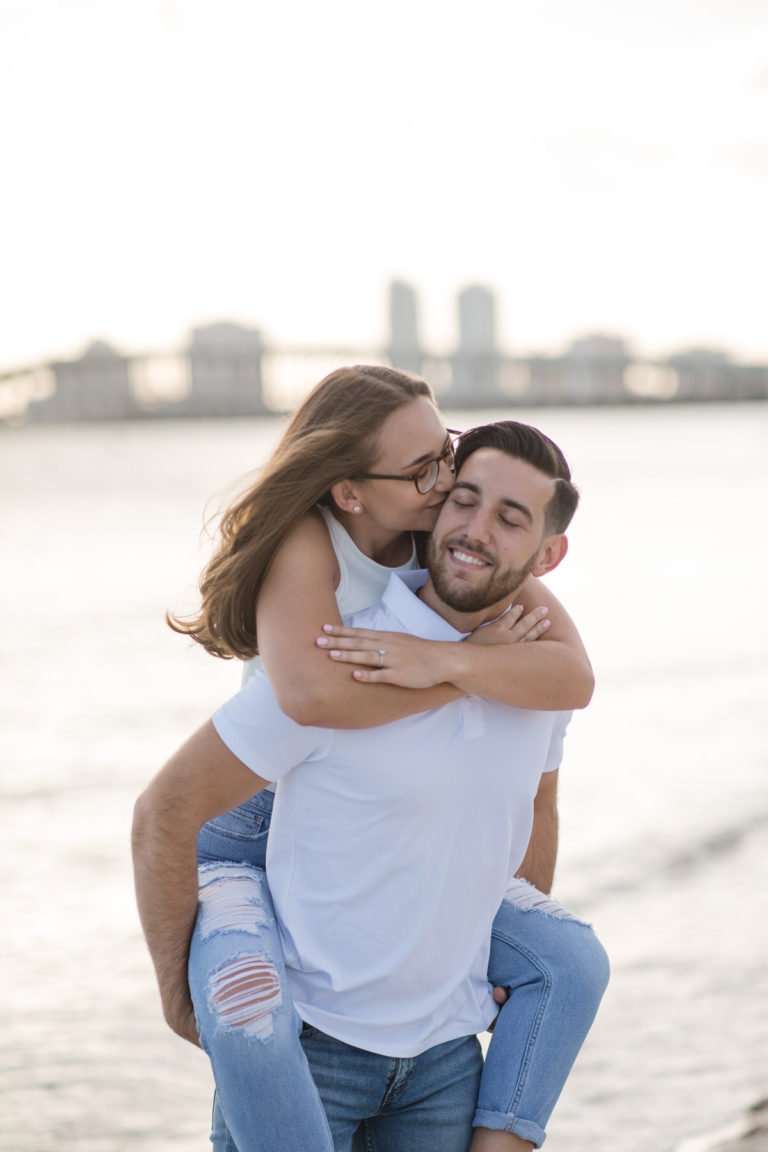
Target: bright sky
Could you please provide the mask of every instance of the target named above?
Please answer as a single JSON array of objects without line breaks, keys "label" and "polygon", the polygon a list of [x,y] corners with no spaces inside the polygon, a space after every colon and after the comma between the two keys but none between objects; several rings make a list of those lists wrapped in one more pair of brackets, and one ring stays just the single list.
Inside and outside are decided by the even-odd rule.
[{"label": "bright sky", "polygon": [[456,292],[467,283],[486,283],[498,292],[500,338],[507,351],[553,350],[590,329],[625,334],[642,350],[660,353],[695,342],[721,346],[746,357],[768,360],[768,6],[764,0],[393,0],[377,5],[337,0],[0,0],[0,370],[42,357],[76,354],[95,336],[126,350],[173,345],[196,323],[228,318],[260,326],[268,337],[288,341],[374,341],[385,336],[386,282],[399,275],[421,290],[425,342],[446,351],[455,339]]}]

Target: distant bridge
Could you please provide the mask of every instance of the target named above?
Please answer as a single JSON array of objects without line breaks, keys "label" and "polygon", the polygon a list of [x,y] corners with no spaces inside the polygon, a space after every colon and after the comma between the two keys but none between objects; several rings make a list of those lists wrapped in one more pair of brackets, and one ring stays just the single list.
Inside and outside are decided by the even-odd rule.
[{"label": "distant bridge", "polygon": [[510,356],[491,349],[435,354],[420,349],[341,344],[276,345],[263,342],[259,331],[228,323],[194,329],[188,346],[180,350],[155,350],[125,355],[103,342],[95,342],[77,359],[49,361],[0,372],[0,419],[15,423],[187,417],[223,417],[276,414],[292,409],[321,378],[338,366],[360,363],[388,363],[420,373],[433,385],[443,408],[475,409],[538,406],[762,400],[768,398],[768,365],[742,365],[721,352],[703,349],[682,352],[662,361],[635,355],[617,338],[596,336],[577,341],[561,355]]}]

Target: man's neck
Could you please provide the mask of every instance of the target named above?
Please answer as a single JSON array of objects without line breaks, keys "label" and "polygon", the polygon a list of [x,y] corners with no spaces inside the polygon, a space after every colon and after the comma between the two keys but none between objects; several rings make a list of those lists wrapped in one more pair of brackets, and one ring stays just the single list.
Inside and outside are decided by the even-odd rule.
[{"label": "man's neck", "polygon": [[519,589],[515,589],[499,601],[476,612],[462,612],[452,608],[440,599],[433,585],[430,576],[417,592],[417,596],[429,607],[458,631],[465,633],[473,632],[477,628],[494,620],[504,613],[513,603]]}]

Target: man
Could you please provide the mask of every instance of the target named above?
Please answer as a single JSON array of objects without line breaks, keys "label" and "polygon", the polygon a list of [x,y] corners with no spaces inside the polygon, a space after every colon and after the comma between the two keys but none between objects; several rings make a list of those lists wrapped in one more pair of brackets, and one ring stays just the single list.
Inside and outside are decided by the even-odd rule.
[{"label": "man", "polygon": [[[164,924],[178,923],[181,906],[193,921],[197,897],[194,839],[206,820],[237,805],[274,779],[280,782],[269,844],[268,871],[286,959],[288,991],[305,1028],[302,1040],[339,1149],[348,1149],[361,1122],[368,1121],[377,1147],[407,1152],[420,1146],[458,1152],[468,1146],[481,1066],[476,1034],[488,1027],[497,1012],[487,978],[490,926],[530,841],[533,803],[542,792],[552,798],[568,714],[518,710],[472,697],[374,729],[336,731],[299,727],[280,712],[266,678],[253,680],[173,757],[137,803],[134,841],[139,906],[155,964],[177,963],[186,939],[169,946]],[[457,457],[459,476],[440,514],[429,546],[428,576],[393,577],[381,604],[351,619],[354,625],[455,642],[507,610],[528,574],[542,575],[558,564],[568,548],[564,533],[579,500],[559,449],[534,429],[507,422],[475,430],[464,438]],[[374,1103],[390,1097],[393,1062],[404,1071],[400,1095],[391,1107]],[[531,1148],[506,1131],[494,1147]]]}]

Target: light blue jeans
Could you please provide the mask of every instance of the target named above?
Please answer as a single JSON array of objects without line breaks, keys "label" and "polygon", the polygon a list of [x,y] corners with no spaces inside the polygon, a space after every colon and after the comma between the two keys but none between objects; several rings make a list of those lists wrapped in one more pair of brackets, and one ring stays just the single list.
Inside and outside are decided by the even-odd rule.
[{"label": "light blue jeans", "polygon": [[[395,1133],[422,1123],[421,1109],[403,1095],[395,1120],[390,1112],[391,1094],[406,1061],[394,1061],[352,1048],[302,1025],[288,994],[278,929],[264,870],[267,836],[273,796],[265,792],[205,826],[198,839],[200,902],[190,950],[189,981],[202,1044],[211,1059],[217,1091],[211,1140],[216,1152],[348,1152],[364,1152],[368,1148],[418,1151],[417,1137],[398,1146]],[[539,1146],[544,1142],[546,1125],[598,1009],[609,975],[608,957],[591,928],[522,880],[511,887],[493,922],[488,977],[492,984],[508,988],[510,995],[497,1018],[479,1084],[468,1094],[469,1073],[437,1085],[427,1076],[430,1099],[439,1099],[439,1106],[426,1109],[424,1146],[466,1150],[473,1125],[508,1131]],[[334,1067],[345,1066],[344,1091],[337,1093],[327,1073],[328,1050],[334,1051]],[[458,1064],[478,1048],[466,1038],[455,1043]],[[349,1127],[354,1117],[360,1129],[353,1143]],[[431,1066],[428,1052],[417,1072]]]}]

